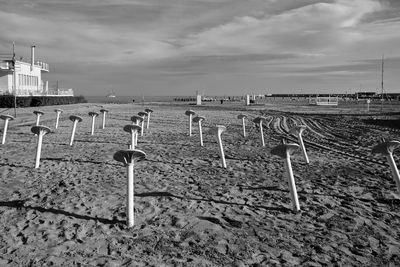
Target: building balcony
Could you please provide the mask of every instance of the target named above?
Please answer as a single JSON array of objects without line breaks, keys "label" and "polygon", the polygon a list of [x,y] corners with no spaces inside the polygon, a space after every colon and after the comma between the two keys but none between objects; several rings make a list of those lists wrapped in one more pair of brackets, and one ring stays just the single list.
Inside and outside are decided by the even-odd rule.
[{"label": "building balcony", "polygon": [[42,72],[49,72],[49,65],[46,63],[40,61],[36,61],[35,66],[39,66],[40,67]]}]

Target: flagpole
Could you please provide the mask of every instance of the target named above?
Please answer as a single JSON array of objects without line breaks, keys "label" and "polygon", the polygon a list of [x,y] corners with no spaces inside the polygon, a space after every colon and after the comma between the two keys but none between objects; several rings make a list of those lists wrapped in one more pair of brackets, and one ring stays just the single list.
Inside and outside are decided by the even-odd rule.
[{"label": "flagpole", "polygon": [[13,79],[14,103],[14,115],[15,119],[17,117],[16,108],[17,103],[16,99],[17,95],[16,82],[16,68],[15,51],[15,42],[13,42],[13,59],[12,57],[13,65]]},{"label": "flagpole", "polygon": [[384,84],[383,80],[384,72],[384,55],[382,55],[382,64],[381,79],[381,112],[383,112],[383,105],[384,97],[383,99],[384,89]]}]

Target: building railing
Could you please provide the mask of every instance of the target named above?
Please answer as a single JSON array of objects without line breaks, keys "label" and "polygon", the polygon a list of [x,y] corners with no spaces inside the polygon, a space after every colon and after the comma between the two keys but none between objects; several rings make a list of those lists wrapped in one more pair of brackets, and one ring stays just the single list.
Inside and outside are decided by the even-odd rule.
[{"label": "building railing", "polygon": [[74,93],[73,89],[49,89],[47,93],[43,93],[46,95],[55,96],[73,96],[74,94]]},{"label": "building railing", "polygon": [[40,61],[36,61],[35,65],[41,67],[41,69],[45,71],[49,71],[49,67],[48,63],[47,63]]},{"label": "building railing", "polygon": [[[12,64],[11,60],[0,60],[0,69],[4,70],[8,70],[12,69]],[[40,67],[42,71],[50,72],[49,71],[49,64],[41,61],[36,61],[35,64],[35,66]],[[27,62],[22,62],[22,63],[26,64],[30,64]]]}]

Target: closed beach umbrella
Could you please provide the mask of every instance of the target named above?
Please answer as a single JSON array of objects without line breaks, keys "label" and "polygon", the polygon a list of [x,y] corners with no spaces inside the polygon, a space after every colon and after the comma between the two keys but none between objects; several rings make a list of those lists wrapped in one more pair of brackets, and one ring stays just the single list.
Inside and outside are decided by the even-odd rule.
[{"label": "closed beach umbrella", "polygon": [[245,119],[248,117],[244,114],[239,114],[237,117],[237,118],[242,120],[243,134],[244,137],[246,137],[245,121]]},{"label": "closed beach umbrella", "polygon": [[143,120],[143,117],[142,117],[138,115],[135,115],[131,117],[131,120],[133,124],[139,125],[139,122],[140,124]]},{"label": "closed beach umbrella", "polygon": [[55,129],[59,128],[58,127],[60,114],[64,111],[60,109],[55,109],[56,115],[56,120]]},{"label": "closed beach umbrella", "polygon": [[77,123],[82,121],[82,118],[80,116],[72,115],[68,118],[73,122],[73,126],[70,139],[70,144],[68,145],[72,146],[74,140],[74,136],[76,131]]},{"label": "closed beach umbrella", "polygon": [[223,125],[216,125],[212,130],[215,134],[216,132],[217,138],[219,149],[221,160],[222,165],[225,169],[227,167],[225,157],[222,143],[222,139],[221,136],[224,131],[226,131],[226,127]]},{"label": "closed beach umbrella", "polygon": [[205,118],[201,116],[197,116],[193,118],[193,122],[198,123],[199,129],[200,145],[203,146],[202,130],[202,124],[201,124],[203,120],[204,122]]},{"label": "closed beach umbrella", "polygon": [[39,111],[33,111],[33,112],[36,116],[36,126],[38,126],[40,121],[40,117],[45,114],[43,113],[45,112]]},{"label": "closed beach umbrella", "polygon": [[7,130],[8,128],[8,124],[10,120],[14,120],[15,118],[13,116],[9,115],[0,115],[0,118],[4,120],[4,127],[2,140],[2,144],[5,144]]},{"label": "closed beach umbrella", "polygon": [[188,110],[185,112],[185,116],[186,114],[189,118],[189,136],[193,135],[192,134],[192,116],[196,113],[192,110]]},{"label": "closed beach umbrella", "polygon": [[116,161],[123,163],[127,168],[127,223],[128,227],[134,227],[134,166],[135,160],[138,161],[142,160],[147,156],[143,151],[134,149],[130,149],[128,150],[121,150],[115,153],[113,157]]},{"label": "closed beach umbrella", "polygon": [[138,116],[142,117],[141,126],[141,136],[143,136],[144,130],[144,121],[146,116],[148,116],[148,113],[146,112],[140,112],[139,111]]},{"label": "closed beach umbrella", "polygon": [[266,146],[265,145],[263,130],[263,122],[265,122],[266,121],[264,117],[258,117],[253,120],[253,122],[258,125],[259,125],[259,126],[261,137],[262,146]]},{"label": "closed beach umbrella", "polygon": [[89,112],[89,116],[93,117],[92,118],[91,131],[91,135],[95,135],[94,134],[95,118],[99,115],[99,113],[93,112]]},{"label": "closed beach umbrella", "polygon": [[151,113],[155,112],[151,109],[147,108],[146,110],[145,108],[145,112],[149,115],[147,115],[147,122],[146,129],[150,129],[149,128],[150,117]]},{"label": "closed beach umbrella", "polygon": [[103,114],[102,119],[103,117],[102,124],[102,129],[106,128],[105,127],[106,115],[106,113],[110,112],[106,109],[102,109],[99,111]]},{"label": "closed beach umbrella", "polygon": [[135,149],[135,145],[137,145],[137,136],[138,134],[141,130],[141,126],[134,124],[136,125],[125,125],[123,129],[126,133],[127,132],[131,134],[131,149]]},{"label": "closed beach umbrella", "polygon": [[303,125],[299,125],[301,126],[296,126],[291,129],[290,129],[289,133],[297,136],[300,147],[304,158],[307,164],[309,163],[309,159],[306,151],[302,137],[302,133],[307,129],[307,126]]},{"label": "closed beach umbrella", "polygon": [[39,168],[41,153],[42,140],[44,135],[52,131],[51,130],[51,129],[45,126],[43,126],[37,125],[39,126],[33,126],[31,129],[31,130],[34,134],[38,136],[37,150],[36,155],[35,164],[35,168]]},{"label": "closed beach umbrella", "polygon": [[299,148],[299,144],[292,143],[286,144],[284,141],[283,144],[281,144],[275,147],[271,150],[271,154],[281,157],[284,160],[286,173],[287,173],[287,177],[290,191],[290,196],[292,201],[293,207],[295,211],[299,211],[300,209],[296,187],[294,178],[292,168],[290,157],[293,153],[293,152]]}]

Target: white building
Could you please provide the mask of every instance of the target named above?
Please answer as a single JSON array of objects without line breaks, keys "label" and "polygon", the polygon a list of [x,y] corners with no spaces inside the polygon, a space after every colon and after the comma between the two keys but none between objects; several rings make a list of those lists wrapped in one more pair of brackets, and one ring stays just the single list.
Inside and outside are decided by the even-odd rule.
[{"label": "white building", "polygon": [[31,47],[31,63],[15,60],[15,70],[14,72],[13,60],[12,56],[4,59],[0,59],[0,95],[34,96],[73,96],[73,90],[71,89],[64,90],[58,89],[48,89],[48,81],[42,81],[42,73],[49,73],[49,68],[48,64],[40,61],[35,61],[35,47],[33,44]]}]

